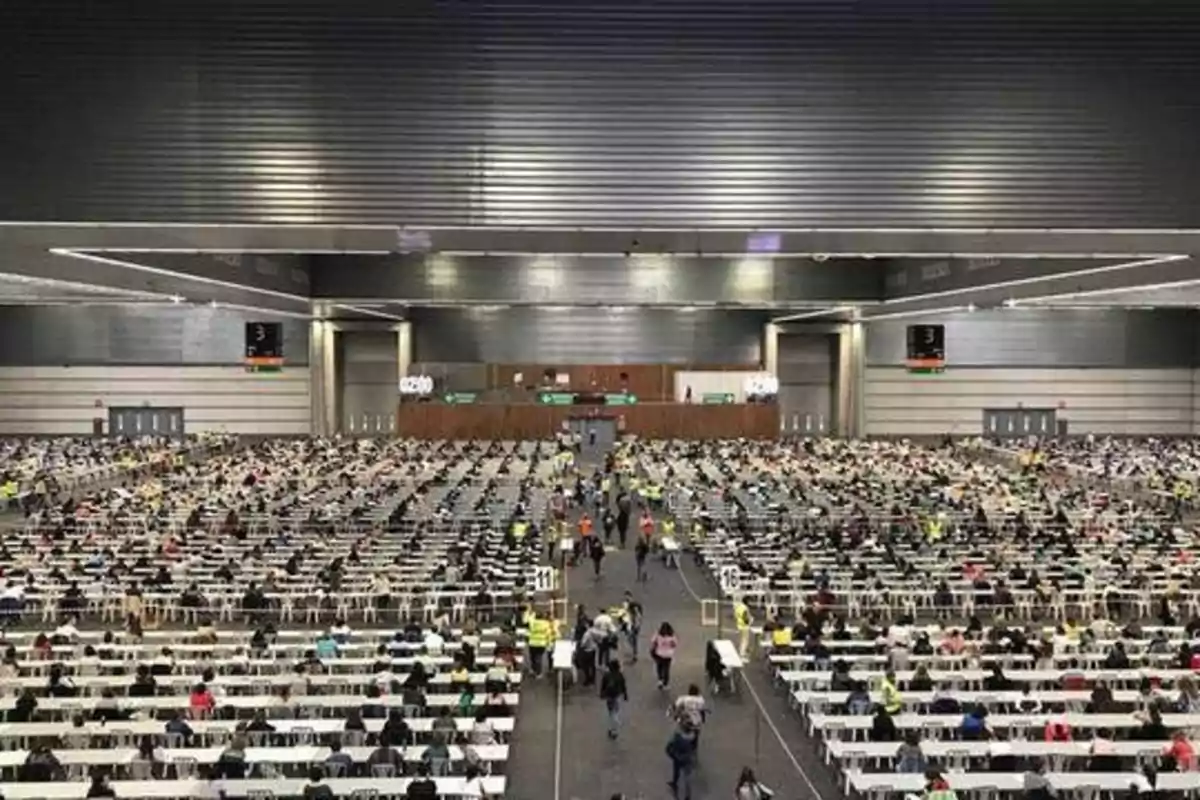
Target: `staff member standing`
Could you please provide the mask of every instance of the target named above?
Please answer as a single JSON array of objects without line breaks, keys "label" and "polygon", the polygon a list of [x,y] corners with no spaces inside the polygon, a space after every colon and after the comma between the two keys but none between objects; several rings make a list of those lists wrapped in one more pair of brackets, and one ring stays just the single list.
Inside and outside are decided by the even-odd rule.
[{"label": "staff member standing", "polygon": [[749,608],[741,598],[735,602],[734,609],[735,623],[739,637],[739,654],[743,660],[748,657],[751,629],[753,620]]},{"label": "staff member standing", "polygon": [[546,650],[550,645],[553,634],[553,627],[550,621],[538,614],[535,610],[531,610],[526,623],[528,628],[528,645],[531,671],[535,677],[541,678],[542,666]]}]

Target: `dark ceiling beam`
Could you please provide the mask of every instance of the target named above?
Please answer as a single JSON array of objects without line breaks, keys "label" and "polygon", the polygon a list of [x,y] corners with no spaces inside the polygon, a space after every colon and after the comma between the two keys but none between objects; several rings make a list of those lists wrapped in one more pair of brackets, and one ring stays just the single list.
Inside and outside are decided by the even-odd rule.
[{"label": "dark ceiling beam", "polygon": [[818,263],[809,259],[742,256],[731,258],[705,258],[644,255],[593,257],[563,256],[451,256],[440,254],[384,256],[317,256],[310,259],[314,298],[373,299],[404,303],[589,304],[665,305],[716,304],[792,307],[832,302],[876,301],[881,297],[884,261],[832,259]]}]

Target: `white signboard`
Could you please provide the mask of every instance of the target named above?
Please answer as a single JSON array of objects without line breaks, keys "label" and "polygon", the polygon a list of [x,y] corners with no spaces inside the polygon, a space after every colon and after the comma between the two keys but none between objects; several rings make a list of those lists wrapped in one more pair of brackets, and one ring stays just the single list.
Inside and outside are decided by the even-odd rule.
[{"label": "white signboard", "polygon": [[406,376],[400,379],[399,386],[399,390],[401,394],[410,395],[427,395],[432,393],[434,388],[434,384],[433,380],[430,376],[422,375],[416,376]]}]

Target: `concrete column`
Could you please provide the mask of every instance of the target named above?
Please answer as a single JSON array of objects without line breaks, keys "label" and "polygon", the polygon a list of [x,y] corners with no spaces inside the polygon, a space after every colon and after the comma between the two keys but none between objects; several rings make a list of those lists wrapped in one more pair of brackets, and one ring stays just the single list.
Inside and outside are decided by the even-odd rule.
[{"label": "concrete column", "polygon": [[770,375],[778,376],[778,346],[779,328],[777,324],[768,322],[764,325],[763,336],[763,371]]},{"label": "concrete column", "polygon": [[312,431],[314,435],[321,436],[333,435],[339,430],[338,419],[336,381],[336,344],[334,324],[323,320],[312,320],[310,331],[310,392]]},{"label": "concrete column", "polygon": [[837,388],[838,412],[838,435],[849,438],[863,436],[865,407],[863,396],[865,369],[865,330],[862,322],[852,322],[840,326],[839,334]]},{"label": "concrete column", "polygon": [[412,323],[407,321],[396,324],[395,328],[397,343],[397,355],[398,377],[402,378],[407,375],[412,362],[413,349],[412,330]]}]

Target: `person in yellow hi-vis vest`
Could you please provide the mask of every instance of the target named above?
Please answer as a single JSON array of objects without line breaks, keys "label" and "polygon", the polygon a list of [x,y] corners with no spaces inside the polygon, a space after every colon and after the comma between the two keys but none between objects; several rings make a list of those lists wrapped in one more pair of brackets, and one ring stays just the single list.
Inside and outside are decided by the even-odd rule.
[{"label": "person in yellow hi-vis vest", "polygon": [[550,620],[539,615],[531,609],[530,611],[531,617],[528,621],[528,643],[530,666],[531,671],[534,677],[540,678],[542,674],[542,666],[545,654],[551,643],[554,633],[554,627]]},{"label": "person in yellow hi-vis vest", "polygon": [[789,647],[792,642],[792,631],[790,627],[778,623],[771,634],[771,641],[772,647],[776,649]]},{"label": "person in yellow hi-vis vest", "polygon": [[734,607],[735,624],[738,632],[739,640],[739,654],[744,659],[748,658],[752,620],[749,607],[740,599],[735,602]]},{"label": "person in yellow hi-vis vest", "polygon": [[897,687],[895,674],[893,670],[889,669],[886,672],[881,684],[881,704],[886,712],[890,715],[898,714],[903,709],[903,699],[900,692]]},{"label": "person in yellow hi-vis vest", "polygon": [[940,540],[942,536],[944,524],[941,518],[935,517],[931,517],[926,524],[927,540],[932,543]]}]

